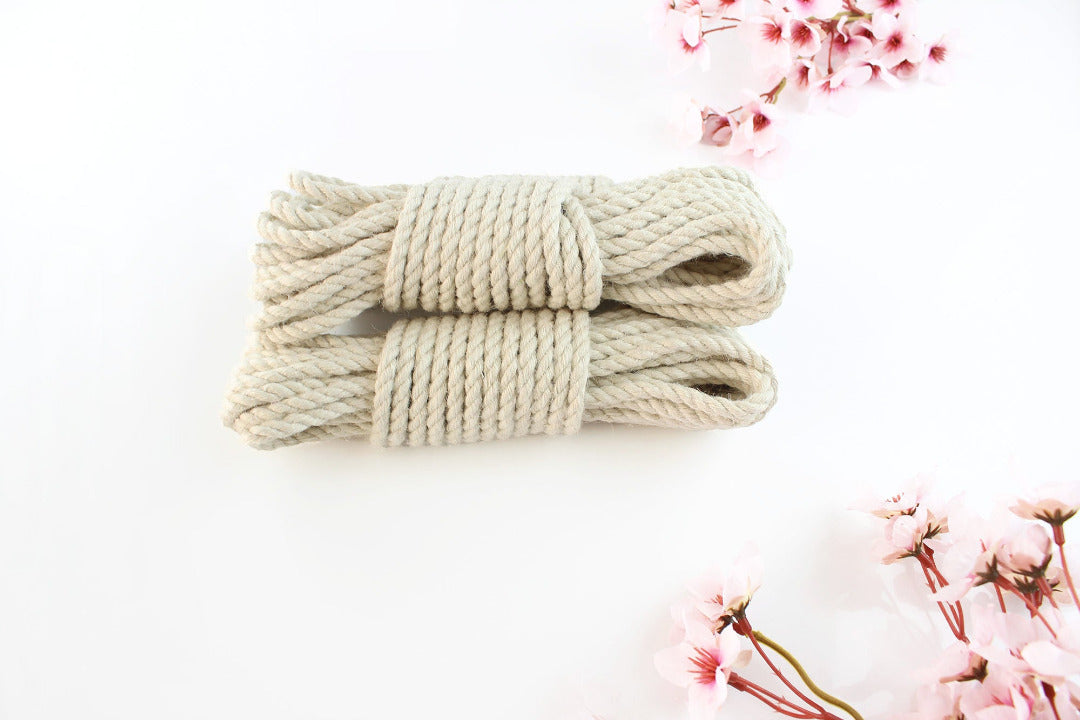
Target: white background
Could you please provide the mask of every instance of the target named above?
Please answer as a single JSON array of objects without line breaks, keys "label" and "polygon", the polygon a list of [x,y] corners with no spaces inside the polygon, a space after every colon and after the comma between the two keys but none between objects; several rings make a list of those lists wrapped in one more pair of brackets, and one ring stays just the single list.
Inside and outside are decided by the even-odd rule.
[{"label": "white background", "polygon": [[665,58],[647,37],[647,0],[551,1],[56,3],[6,0],[0,8],[0,200],[3,429],[0,435],[0,718],[431,718],[479,720],[573,718],[586,700],[603,712],[614,695],[618,719],[681,717],[681,693],[654,675],[651,654],[667,642],[667,607],[687,580],[756,539],[768,570],[750,617],[798,653],[822,683],[876,716],[909,708],[917,667],[943,639],[928,612],[898,613],[867,546],[874,526],[845,508],[863,491],[888,491],[918,471],[937,469],[942,487],[986,498],[1077,475],[1078,141],[1080,8],[1075,1],[926,0],[920,18],[928,33],[955,28],[961,47],[952,84],[866,92],[854,117],[796,114],[787,132],[793,147],[781,174],[762,183],[787,227],[797,259],[785,303],[773,318],[745,332],[774,361],[783,394],[771,416],[751,430],[700,434],[591,426],[578,435],[444,449],[377,451],[361,443],[333,442],[261,454],[247,448],[218,422],[223,390],[246,341],[254,218],[294,167],[376,184],[495,172],[601,173],[619,180],[717,160],[713,150],[678,147],[665,125],[673,93],[727,87],[723,69],[696,86],[667,78]]}]

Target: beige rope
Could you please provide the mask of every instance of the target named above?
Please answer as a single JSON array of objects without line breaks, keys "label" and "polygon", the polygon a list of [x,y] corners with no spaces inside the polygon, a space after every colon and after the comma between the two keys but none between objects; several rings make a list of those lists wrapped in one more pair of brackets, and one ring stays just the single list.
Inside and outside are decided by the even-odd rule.
[{"label": "beige rope", "polygon": [[770,365],[733,330],[650,315],[634,308],[609,311],[533,310],[399,320],[384,336],[360,337],[324,335],[281,347],[261,341],[249,350],[227,396],[226,422],[255,447],[268,449],[324,438],[366,436],[378,445],[443,445],[541,433],[569,433],[591,421],[699,429],[747,426],[762,418],[775,401],[776,383]]},{"label": "beige rope", "polygon": [[277,192],[258,224],[264,242],[255,247],[256,297],[264,305],[256,326],[270,342],[287,343],[314,338],[380,303],[391,311],[417,309],[445,313],[537,308],[595,309],[603,297],[668,317],[729,326],[745,325],[767,317],[781,301],[789,259],[783,228],[743,172],[724,167],[679,170],[631,182],[616,183],[601,177],[557,178],[512,176],[445,178],[421,185],[363,186],[303,172],[291,176],[293,194]]}]

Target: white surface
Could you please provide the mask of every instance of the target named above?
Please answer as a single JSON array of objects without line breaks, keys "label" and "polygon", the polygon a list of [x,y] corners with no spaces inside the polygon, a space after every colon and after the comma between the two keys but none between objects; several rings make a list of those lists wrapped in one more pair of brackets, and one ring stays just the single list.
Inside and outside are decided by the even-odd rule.
[{"label": "white surface", "polygon": [[619,719],[680,717],[680,693],[654,675],[651,654],[666,642],[666,608],[684,582],[753,537],[763,552],[769,577],[751,612],[758,626],[790,644],[824,684],[875,714],[909,707],[911,666],[925,657],[933,615],[897,616],[864,545],[872,526],[844,509],[861,489],[889,489],[917,471],[939,467],[944,487],[990,494],[1076,475],[1078,248],[1076,181],[1080,5],[1050,0],[1027,12],[1019,3],[937,0],[922,3],[926,28],[959,28],[965,51],[952,84],[866,94],[856,116],[795,116],[784,174],[763,184],[787,226],[797,259],[789,294],[776,317],[746,332],[773,360],[782,382],[780,403],[766,422],[743,432],[695,434],[593,426],[575,437],[389,453],[339,441],[264,454],[248,449],[218,422],[222,391],[245,343],[253,219],[293,167],[375,183],[494,172],[602,173],[621,179],[711,160],[709,149],[678,149],[663,126],[674,84],[644,28],[645,2],[73,3],[7,2],[0,11],[0,195],[3,213],[0,307],[4,337],[0,469],[0,718],[351,718],[540,719],[574,717],[583,687],[619,695]]}]

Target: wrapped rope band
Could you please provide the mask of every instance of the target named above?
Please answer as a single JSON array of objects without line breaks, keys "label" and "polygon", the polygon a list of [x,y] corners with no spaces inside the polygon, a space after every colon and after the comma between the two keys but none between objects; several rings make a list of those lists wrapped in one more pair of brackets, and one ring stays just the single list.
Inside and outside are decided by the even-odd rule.
[{"label": "wrapped rope band", "polygon": [[421,309],[431,312],[476,312],[547,307],[592,310],[604,297],[668,317],[735,327],[766,318],[780,303],[790,258],[782,226],[743,172],[728,168],[683,169],[632,182],[616,183],[602,177],[564,178],[509,176],[440,179],[423,185],[367,187],[300,172],[290,178],[294,194],[276,193],[258,225],[264,241],[253,254],[257,269],[255,294],[265,307],[257,326],[271,342],[286,343],[316,337],[379,303],[391,311]]},{"label": "wrapped rope band", "polygon": [[458,318],[447,316],[398,322],[388,331],[375,376],[371,438],[375,444],[391,446],[452,443],[505,438],[535,433],[572,433],[581,426],[589,364],[588,316],[586,311],[527,312],[511,315],[496,312]]},{"label": "wrapped rope band", "polygon": [[776,383],[770,365],[733,330],[649,315],[633,308],[603,312],[532,310],[400,320],[385,336],[357,337],[325,335],[288,346],[258,345],[249,351],[229,393],[225,421],[255,447],[269,449],[323,438],[369,436],[373,443],[386,446],[453,444],[542,433],[573,433],[584,422],[594,421],[700,429],[740,427],[759,421],[775,401]]}]

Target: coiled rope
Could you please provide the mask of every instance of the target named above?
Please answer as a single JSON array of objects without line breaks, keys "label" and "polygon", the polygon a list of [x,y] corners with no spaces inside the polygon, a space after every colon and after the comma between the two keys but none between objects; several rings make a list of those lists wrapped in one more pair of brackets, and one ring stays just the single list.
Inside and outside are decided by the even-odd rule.
[{"label": "coiled rope", "polygon": [[622,184],[599,177],[524,177],[444,178],[422,185],[361,186],[314,174],[294,173],[291,178],[292,193],[277,192],[259,222],[260,242],[253,255],[257,267],[255,294],[264,307],[255,327],[272,343],[293,343],[311,339],[379,304],[391,311],[419,309],[444,313],[539,308],[592,310],[605,298],[668,317],[727,326],[745,325],[767,317],[781,301],[789,259],[783,228],[744,173],[727,167],[679,170]]},{"label": "coiled rope", "polygon": [[453,444],[542,433],[573,433],[586,420],[695,429],[739,427],[759,421],[776,400],[776,382],[769,364],[733,330],[651,315],[631,307],[611,311],[527,310],[398,320],[385,335],[366,337],[323,335],[280,347],[261,339],[249,350],[227,396],[225,420],[253,446],[268,449],[317,439],[366,436],[375,444],[388,446]]}]

